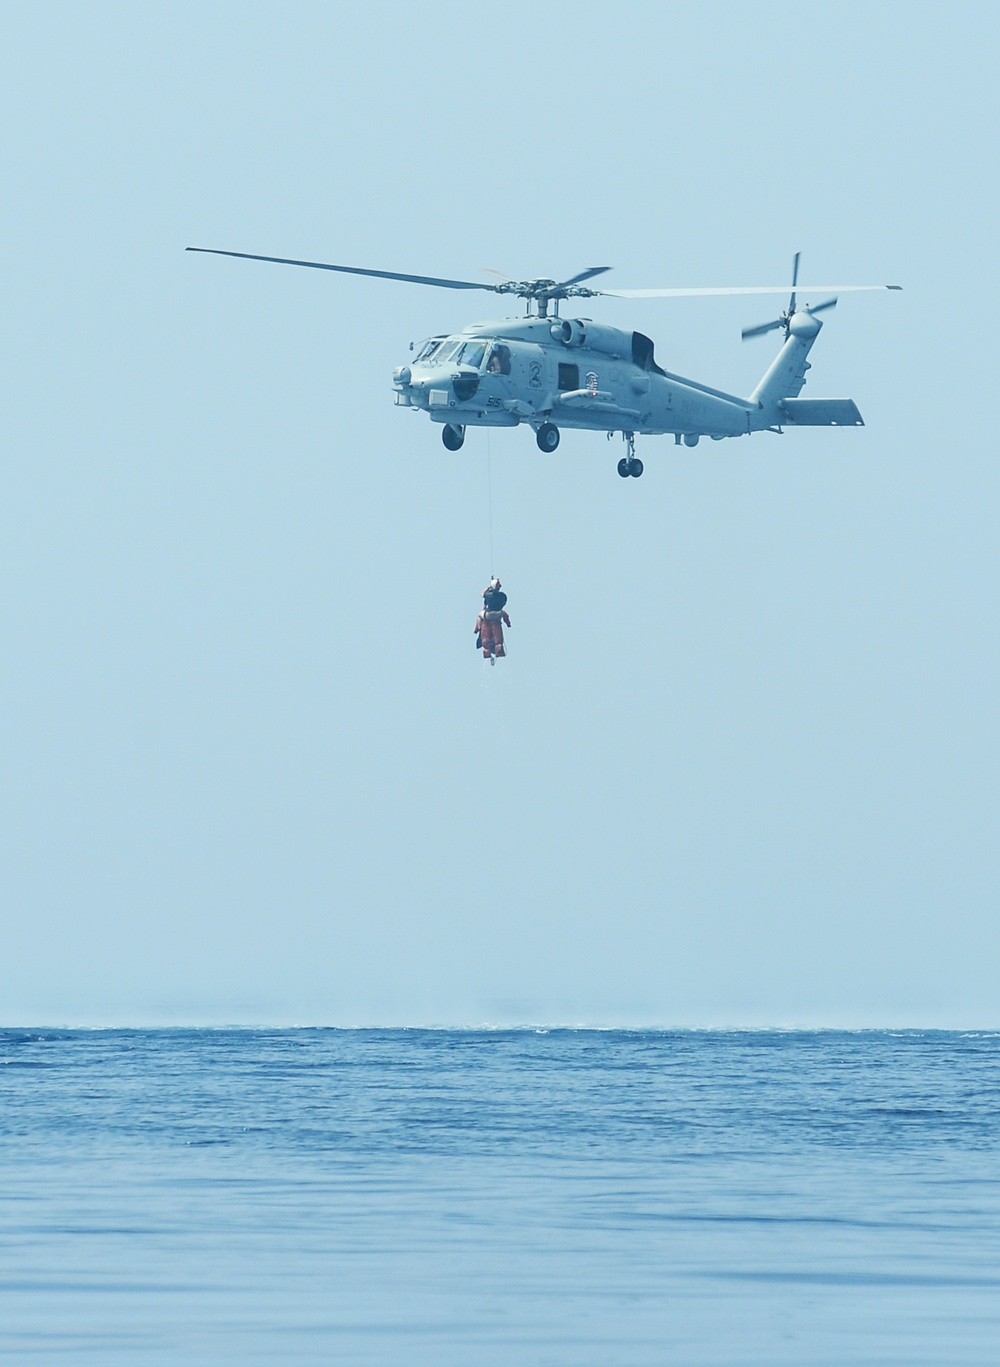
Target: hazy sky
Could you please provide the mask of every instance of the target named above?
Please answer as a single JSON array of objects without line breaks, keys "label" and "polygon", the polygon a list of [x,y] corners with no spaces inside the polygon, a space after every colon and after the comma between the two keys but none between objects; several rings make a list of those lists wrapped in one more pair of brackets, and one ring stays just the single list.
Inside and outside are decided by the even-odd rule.
[{"label": "hazy sky", "polygon": [[[975,3],[440,6],[200,3],[6,5],[0,54],[3,156],[1,601],[3,634],[0,1022],[900,1024],[999,1026],[996,292],[998,7]],[[640,440],[644,478],[618,479],[619,440],[567,432],[555,456],[541,457],[529,427],[491,435],[496,558],[489,565],[486,434],[450,455],[426,417],[393,408],[389,372],[422,337],[506,312],[503,300],[183,253],[187,243],[477,280],[481,269],[558,277],[610,263],[609,287],[766,283],[787,276],[795,249],[813,279],[901,282],[904,294],[844,296],[814,349],[807,396],[853,397],[868,425],[675,448],[669,438]],[[653,335],[661,364],[712,385],[748,393],[775,353],[773,336],[742,346],[739,328],[775,315],[781,299],[589,303],[585,312]],[[510,591],[510,658],[491,672],[474,654],[470,627],[491,567]]]}]

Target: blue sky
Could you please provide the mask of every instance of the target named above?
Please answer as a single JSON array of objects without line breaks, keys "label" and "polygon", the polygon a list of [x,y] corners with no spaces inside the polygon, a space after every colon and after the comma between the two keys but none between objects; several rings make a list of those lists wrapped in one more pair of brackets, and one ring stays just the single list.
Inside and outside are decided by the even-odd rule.
[{"label": "blue sky", "polygon": [[[3,51],[3,528],[3,825],[0,1017],[6,1022],[196,1022],[998,1025],[995,388],[997,11],[991,6],[871,5],[528,6],[416,11],[411,6],[38,4],[7,13]],[[610,288],[780,281],[797,249],[811,278],[901,282],[904,294],[844,296],[816,345],[807,395],[855,398],[868,426],[675,449],[668,439],[643,441],[644,479],[621,482],[603,437],[573,433],[543,459],[528,429],[491,435],[496,566],[511,597],[510,659],[487,672],[472,652],[471,625],[489,562],[484,433],[452,456],[425,418],[392,408],[389,374],[413,340],[497,314],[497,300],[183,253],[188,243],[472,279],[483,269],[557,277],[611,263]],[[741,346],[739,328],[772,315],[781,300],[593,301],[594,316],[653,335],[662,364],[718,387],[748,393],[773,356],[772,338]]]}]

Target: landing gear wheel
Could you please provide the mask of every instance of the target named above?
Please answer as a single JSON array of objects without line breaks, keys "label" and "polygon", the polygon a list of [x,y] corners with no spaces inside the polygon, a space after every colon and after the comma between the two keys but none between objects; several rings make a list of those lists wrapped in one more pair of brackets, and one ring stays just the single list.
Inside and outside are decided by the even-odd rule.
[{"label": "landing gear wheel", "polygon": [[536,435],[537,445],[541,451],[548,454],[554,452],[559,445],[560,437],[559,431],[553,424],[545,422],[539,428]]},{"label": "landing gear wheel", "polygon": [[445,424],[442,431],[442,440],[445,447],[452,452],[458,451],[464,443],[465,437],[465,431],[464,427],[451,424]]},{"label": "landing gear wheel", "polygon": [[635,433],[623,430],[622,435],[627,447],[627,455],[619,461],[617,467],[618,473],[622,478],[633,477],[637,478],[641,476],[644,468],[642,461],[635,456]]},{"label": "landing gear wheel", "polygon": [[642,461],[636,457],[623,457],[618,463],[617,468],[618,474],[623,478],[632,477],[637,478],[642,475],[644,468]]}]

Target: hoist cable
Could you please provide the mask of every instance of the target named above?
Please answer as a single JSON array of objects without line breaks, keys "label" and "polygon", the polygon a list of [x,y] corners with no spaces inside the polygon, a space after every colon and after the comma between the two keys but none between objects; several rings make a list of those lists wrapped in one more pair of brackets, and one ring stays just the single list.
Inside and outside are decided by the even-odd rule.
[{"label": "hoist cable", "polygon": [[493,577],[493,465],[492,452],[489,445],[489,428],[486,428],[486,491],[489,501],[489,576],[491,581]]}]

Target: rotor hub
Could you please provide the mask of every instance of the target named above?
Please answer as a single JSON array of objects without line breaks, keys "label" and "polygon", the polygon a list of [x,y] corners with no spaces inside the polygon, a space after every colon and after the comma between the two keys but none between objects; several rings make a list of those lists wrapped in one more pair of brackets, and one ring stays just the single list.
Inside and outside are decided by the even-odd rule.
[{"label": "rotor hub", "polygon": [[530,281],[506,281],[499,285],[493,287],[497,293],[514,295],[525,300],[529,304],[534,301],[539,318],[548,317],[548,304],[553,303],[555,316],[558,316],[558,306],[560,301],[572,297],[595,297],[600,292],[579,284],[569,283],[559,283],[551,279],[538,279]]}]

